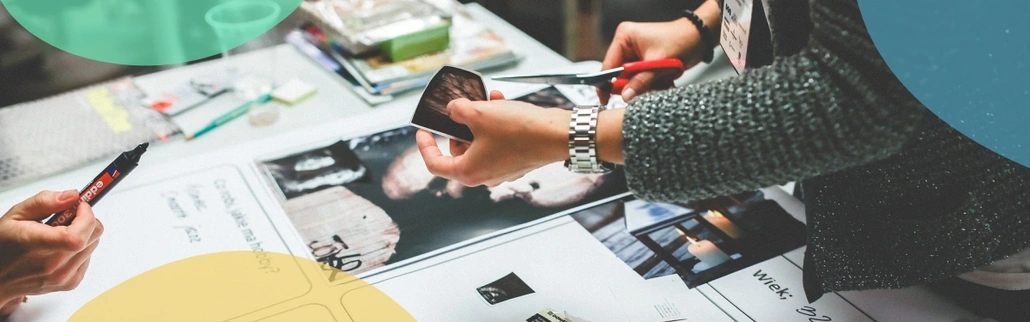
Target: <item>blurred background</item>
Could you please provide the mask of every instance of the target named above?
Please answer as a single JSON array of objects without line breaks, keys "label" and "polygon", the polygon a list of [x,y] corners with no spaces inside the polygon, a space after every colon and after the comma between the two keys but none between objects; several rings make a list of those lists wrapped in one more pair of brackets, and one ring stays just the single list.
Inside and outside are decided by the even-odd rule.
[{"label": "blurred background", "polygon": [[[666,21],[681,18],[681,10],[696,8],[702,0],[487,0],[477,1],[459,0],[463,3],[478,3],[550,48],[573,61],[601,60],[618,24],[623,21]],[[90,60],[60,51],[30,34],[11,17],[4,7],[0,4],[0,107],[50,96],[98,82],[129,75],[137,76],[175,67],[171,66],[152,67],[113,65]],[[268,33],[232,51],[239,53],[281,44],[286,33],[302,23],[297,14],[293,14]]]}]

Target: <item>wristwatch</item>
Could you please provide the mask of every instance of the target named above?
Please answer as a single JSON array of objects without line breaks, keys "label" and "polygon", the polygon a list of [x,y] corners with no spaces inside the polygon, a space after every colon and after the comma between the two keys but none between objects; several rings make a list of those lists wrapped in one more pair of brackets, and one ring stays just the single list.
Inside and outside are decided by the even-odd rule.
[{"label": "wristwatch", "polygon": [[597,159],[596,136],[597,118],[602,108],[599,104],[591,106],[576,106],[573,110],[571,117],[569,135],[569,149],[570,157],[565,163],[566,167],[571,171],[576,173],[593,174],[602,174],[610,172],[616,166],[611,163],[601,162]]}]

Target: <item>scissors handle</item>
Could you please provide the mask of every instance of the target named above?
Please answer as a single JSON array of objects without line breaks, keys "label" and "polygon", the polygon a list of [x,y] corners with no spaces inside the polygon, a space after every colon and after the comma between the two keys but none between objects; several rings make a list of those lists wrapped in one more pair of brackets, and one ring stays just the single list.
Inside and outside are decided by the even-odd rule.
[{"label": "scissors handle", "polygon": [[686,70],[681,60],[673,58],[668,59],[650,60],[627,63],[622,66],[623,70],[612,83],[612,93],[621,93],[623,89],[628,83],[630,78],[637,73],[644,71],[649,71],[667,69],[675,71],[677,75],[681,74]]}]

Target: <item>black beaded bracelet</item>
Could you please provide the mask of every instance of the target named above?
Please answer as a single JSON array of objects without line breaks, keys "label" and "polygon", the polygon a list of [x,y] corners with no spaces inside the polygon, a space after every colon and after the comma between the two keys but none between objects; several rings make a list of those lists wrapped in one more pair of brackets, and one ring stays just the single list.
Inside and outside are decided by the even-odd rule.
[{"label": "black beaded bracelet", "polygon": [[707,63],[711,63],[714,55],[714,43],[708,28],[700,18],[691,10],[684,10],[684,16],[696,26],[699,32],[705,47],[704,52],[703,62]]}]

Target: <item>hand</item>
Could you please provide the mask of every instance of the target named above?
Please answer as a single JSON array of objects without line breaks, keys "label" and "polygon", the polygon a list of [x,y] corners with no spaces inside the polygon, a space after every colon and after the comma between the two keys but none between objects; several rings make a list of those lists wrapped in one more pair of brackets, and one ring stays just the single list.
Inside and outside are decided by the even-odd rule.
[{"label": "hand", "polygon": [[[684,62],[684,66],[687,70],[702,61],[703,40],[696,26],[685,17],[673,21],[648,23],[626,22],[620,23],[602,63],[602,70],[619,67],[626,63],[637,61],[673,58],[677,58]],[[598,90],[598,94],[603,104],[607,104],[611,94],[620,94],[627,103],[634,97],[648,91],[672,87],[674,80],[682,75],[669,72],[640,72],[632,77],[621,93],[609,93]],[[694,11],[714,33],[718,33],[720,10],[717,1],[707,1]]]},{"label": "hand", "polygon": [[[438,197],[448,196],[455,199],[461,198],[465,186],[456,182],[435,177],[427,168],[420,154],[418,146],[404,152],[393,161],[385,172],[382,185],[384,193],[392,200],[404,200],[422,191],[427,191],[434,194]],[[437,145],[441,148],[447,148],[449,139],[443,138],[437,138]]]},{"label": "hand", "polygon": [[[673,58],[678,58],[684,62],[684,67],[688,68],[700,62],[700,46],[702,41],[694,25],[684,17],[676,21],[648,23],[624,22],[619,24],[612,42],[602,63],[602,70],[614,68],[633,61]],[[655,72],[645,71],[637,74],[632,77],[621,93],[609,93],[598,90],[602,103],[606,104],[611,94],[620,94],[625,101],[629,101],[638,94],[644,93],[653,89],[662,89],[671,87],[674,80],[680,76],[669,72],[663,72],[657,76]]]},{"label": "hand", "polygon": [[72,290],[79,285],[88,267],[90,258],[103,232],[103,225],[97,220],[88,204],[82,203],[78,205],[76,217],[69,226],[53,227],[40,222],[54,213],[68,209],[79,203],[79,194],[73,190],[61,192],[44,191],[11,208],[0,220],[0,306],[0,316],[6,316],[14,311],[27,295],[35,295]]},{"label": "hand", "polygon": [[548,164],[568,159],[568,128],[571,112],[556,108],[544,108],[517,101],[505,101],[501,92],[493,91],[490,96],[491,101],[470,101],[466,99],[458,99],[447,104],[448,114],[452,120],[469,127],[474,136],[474,143],[466,144],[452,140],[450,144],[450,156],[444,156],[431,132],[421,130],[416,134],[419,150],[430,172],[434,175],[453,180],[467,186],[476,186],[480,185],[495,186],[503,182],[518,179],[528,172]]}]

